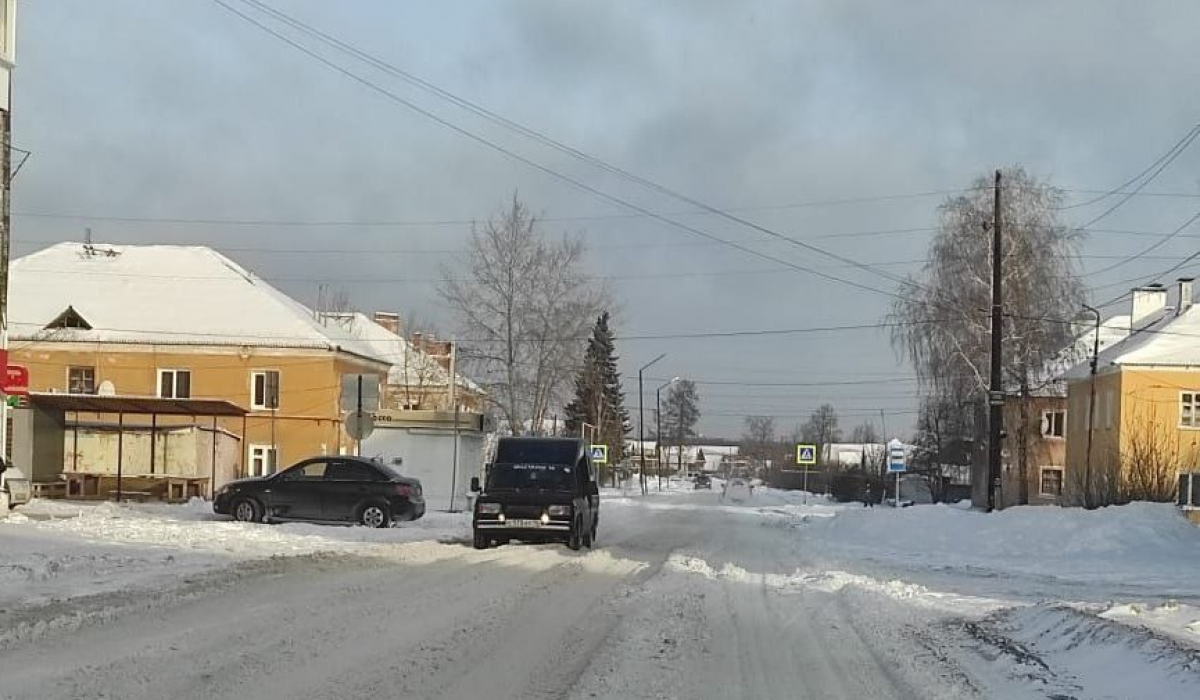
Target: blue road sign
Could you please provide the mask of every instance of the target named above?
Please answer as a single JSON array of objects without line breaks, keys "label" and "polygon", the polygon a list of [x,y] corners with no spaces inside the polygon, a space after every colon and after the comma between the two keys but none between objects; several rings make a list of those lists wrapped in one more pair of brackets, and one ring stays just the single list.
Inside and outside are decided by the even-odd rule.
[{"label": "blue road sign", "polygon": [[888,443],[888,473],[900,473],[906,471],[906,459],[905,448],[898,440],[894,440]]}]

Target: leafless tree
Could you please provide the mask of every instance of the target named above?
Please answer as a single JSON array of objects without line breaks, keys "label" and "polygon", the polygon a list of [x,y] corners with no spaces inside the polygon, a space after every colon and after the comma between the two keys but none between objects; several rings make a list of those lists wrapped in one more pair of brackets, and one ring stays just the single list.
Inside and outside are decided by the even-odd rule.
[{"label": "leafless tree", "polygon": [[836,410],[831,404],[823,404],[811,413],[809,420],[801,426],[800,431],[805,442],[817,444],[819,461],[824,465],[828,445],[838,442],[841,438],[841,431],[838,426],[838,418]]},{"label": "leafless tree", "polygon": [[739,454],[747,459],[764,460],[778,458],[779,446],[776,436],[775,421],[772,416],[745,416],[744,421],[744,429],[739,448]]},{"label": "leafless tree", "polygon": [[[1094,463],[1091,479],[1093,504],[1101,506],[1141,501],[1170,502],[1176,497],[1178,473],[1183,465],[1194,463],[1195,456],[1182,449],[1173,425],[1160,419],[1157,409],[1152,406],[1136,412],[1128,426],[1127,433],[1119,450],[1109,450]],[[1081,476],[1072,474],[1069,491],[1073,501],[1083,501]]]},{"label": "leafless tree", "polygon": [[583,269],[584,246],[581,237],[565,235],[556,240],[544,234],[539,220],[515,194],[509,206],[486,222],[473,226],[467,252],[451,268],[444,268],[439,294],[457,316],[462,335],[463,359],[488,390],[489,401],[516,434],[528,429],[539,435],[551,410],[563,404],[592,321],[607,304],[609,292]]},{"label": "leafless tree", "polygon": [[[988,388],[990,345],[992,183],[989,177],[980,177],[968,190],[945,201],[939,209],[939,229],[931,245],[929,260],[921,272],[904,280],[888,320],[893,323],[892,342],[898,353],[912,361],[924,393],[958,405],[981,404]],[[1058,213],[1063,200],[1061,191],[1033,177],[1019,166],[1004,170],[1002,198],[1002,274],[1004,303],[1003,378],[1006,390],[1026,398],[1055,378],[1047,370],[1056,356],[1073,343],[1073,324],[1085,295],[1074,256],[1083,233],[1062,224]],[[1027,457],[1023,448],[1018,455],[1023,502],[1027,502]],[[1011,435],[1027,435],[1037,426],[1005,426]],[[1022,412],[1024,424],[1032,420],[1027,410]]]}]

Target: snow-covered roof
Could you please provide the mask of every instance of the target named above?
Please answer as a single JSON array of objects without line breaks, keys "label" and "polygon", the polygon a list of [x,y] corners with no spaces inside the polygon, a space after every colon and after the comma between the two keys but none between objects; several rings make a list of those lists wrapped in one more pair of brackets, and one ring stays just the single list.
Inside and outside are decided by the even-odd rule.
[{"label": "snow-covered roof", "polygon": [[[432,356],[413,347],[409,341],[359,312],[327,313],[320,314],[328,326],[336,326],[359,340],[368,347],[373,356],[381,358],[391,364],[388,376],[388,383],[397,386],[448,387],[450,374]],[[457,371],[457,386],[475,393],[483,393],[481,387]]]},{"label": "snow-covered roof", "polygon": [[[323,326],[310,310],[210,247],[163,245],[110,245],[63,242],[12,261],[10,275],[10,337],[15,340],[56,340],[65,341],[304,348],[339,350],[378,361],[367,346],[342,328]],[[46,328],[65,314],[72,321],[67,328]]]},{"label": "snow-covered roof", "polygon": [[[1141,329],[1104,349],[1099,354],[1098,367],[1102,372],[1105,367],[1120,366],[1181,366],[1200,367],[1200,306],[1192,306],[1177,314],[1173,308],[1164,309],[1159,317]],[[1067,373],[1068,379],[1081,379],[1088,376],[1090,369],[1087,362],[1082,362]]]},{"label": "snow-covered roof", "polygon": [[[1073,343],[1062,350],[1056,358],[1046,365],[1042,378],[1034,380],[1034,385],[1042,385],[1033,394],[1041,396],[1066,396],[1065,379],[1075,376],[1071,373],[1081,365],[1087,365],[1090,371],[1090,361],[1097,335],[1096,327],[1092,326],[1078,333]],[[1131,315],[1117,315],[1102,321],[1099,328],[1099,347],[1102,357],[1105,350],[1120,342],[1130,335]]]}]

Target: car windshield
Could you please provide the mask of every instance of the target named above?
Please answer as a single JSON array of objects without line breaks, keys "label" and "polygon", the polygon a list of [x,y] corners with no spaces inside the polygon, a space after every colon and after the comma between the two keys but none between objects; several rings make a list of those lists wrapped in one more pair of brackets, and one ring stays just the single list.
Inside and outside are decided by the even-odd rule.
[{"label": "car windshield", "polygon": [[573,489],[575,482],[575,469],[570,465],[517,463],[515,464],[493,464],[488,473],[488,487],[494,489]]}]

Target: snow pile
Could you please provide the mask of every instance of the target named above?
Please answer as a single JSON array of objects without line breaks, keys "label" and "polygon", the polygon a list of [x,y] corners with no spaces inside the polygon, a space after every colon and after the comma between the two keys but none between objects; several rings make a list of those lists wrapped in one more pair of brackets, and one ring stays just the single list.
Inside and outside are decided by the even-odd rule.
[{"label": "snow pile", "polygon": [[1175,601],[1169,601],[1160,605],[1149,605],[1137,603],[1115,605],[1100,613],[1101,617],[1121,622],[1128,625],[1144,627],[1159,631],[1187,644],[1200,647],[1200,608]]},{"label": "snow pile", "polygon": [[37,500],[0,521],[0,606],[25,605],[143,585],[249,560],[326,553],[368,552],[394,544],[427,541],[469,541],[470,514],[428,513],[423,519],[388,529],[301,524],[267,525],[234,522],[212,513],[210,504],[200,499],[181,505],[151,504],[77,503]]},{"label": "snow pile", "polygon": [[1200,594],[1200,530],[1186,522],[1172,505],[1141,503],[1093,510],[1041,507],[1016,507],[992,515],[945,505],[907,508],[841,509],[835,518],[813,522],[807,532],[833,558],[846,556],[926,571],[952,571],[982,578],[1018,573],[1050,580],[1081,582],[1107,587],[1111,591],[1145,590],[1160,596]]},{"label": "snow pile", "polygon": [[1009,609],[979,623],[966,623],[965,630],[976,641],[983,657],[1008,680],[1024,681],[1049,697],[1114,697],[1172,699],[1194,698],[1200,682],[1200,652],[1183,648],[1150,632],[1134,630],[1063,605],[1047,605]]}]

